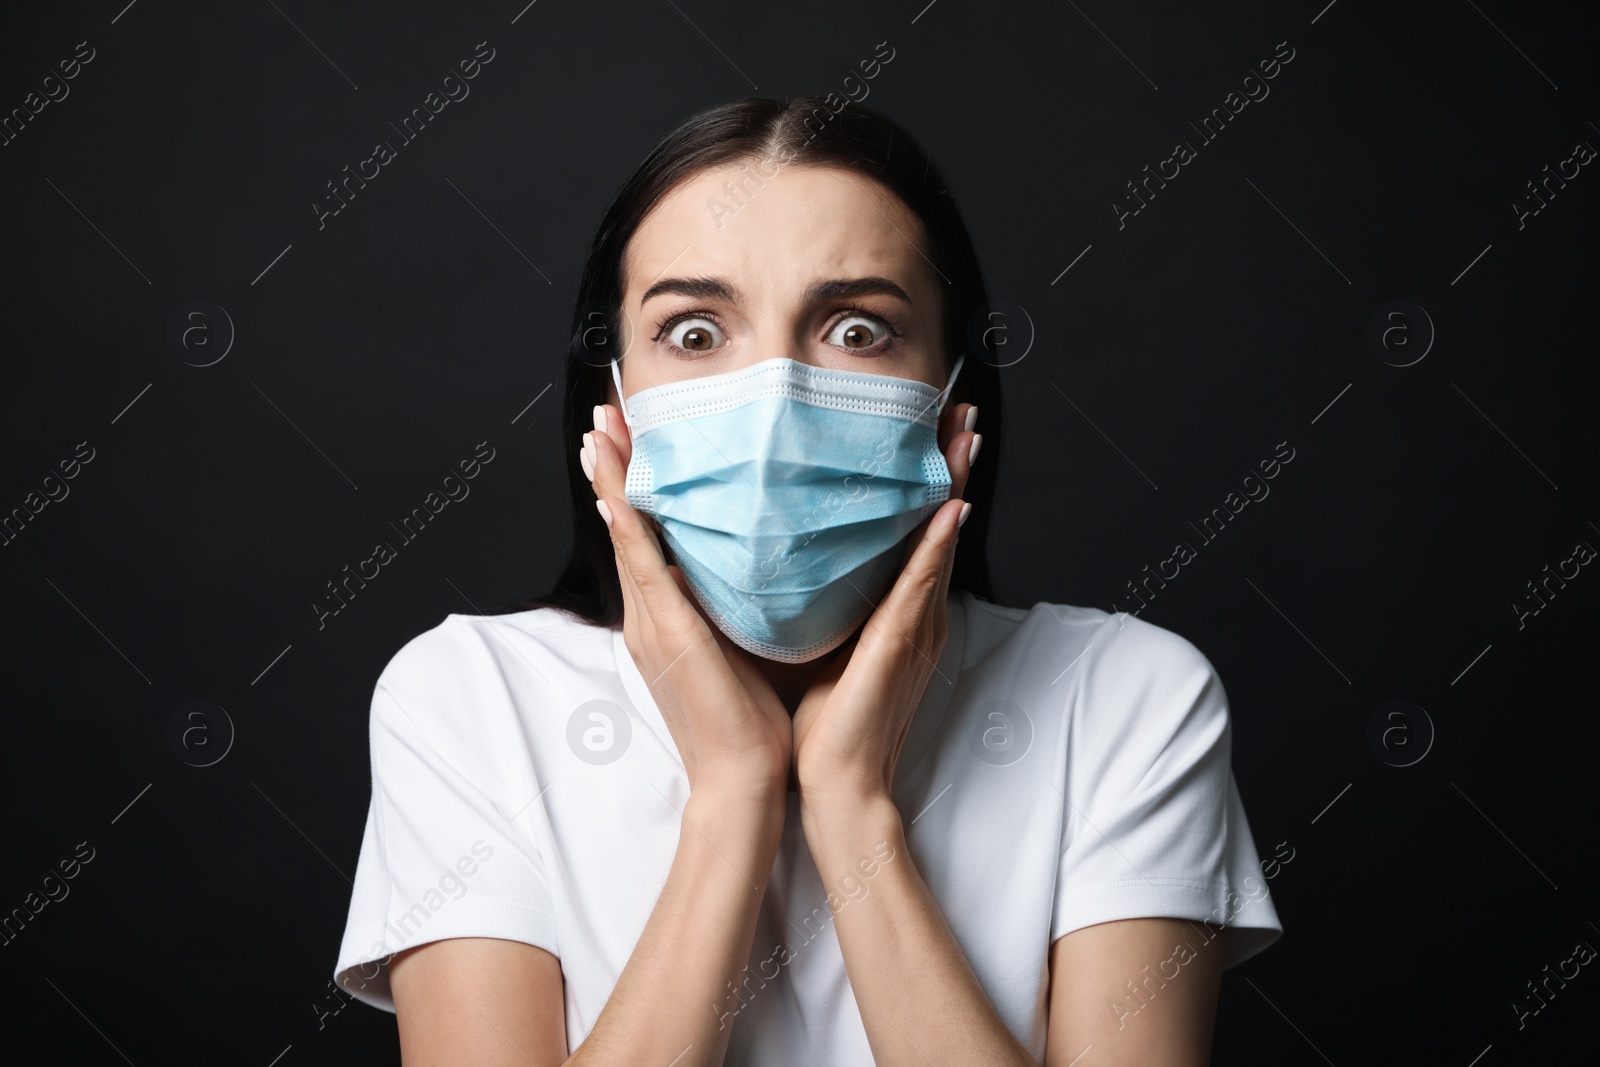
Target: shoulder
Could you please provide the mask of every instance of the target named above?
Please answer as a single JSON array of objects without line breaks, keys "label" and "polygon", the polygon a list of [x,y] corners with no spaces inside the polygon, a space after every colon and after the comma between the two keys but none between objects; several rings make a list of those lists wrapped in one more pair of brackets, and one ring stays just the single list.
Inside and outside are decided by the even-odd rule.
[{"label": "shoulder", "polygon": [[1231,728],[1227,697],[1213,664],[1191,640],[1169,629],[1129,615],[1110,614],[1083,657],[1082,673],[1069,698],[1070,730],[1080,757],[1096,768],[1109,787],[1133,789],[1228,773]]},{"label": "shoulder", "polygon": [[376,680],[372,716],[409,720],[415,726],[443,718],[459,725],[481,723],[498,709],[526,705],[547,693],[554,680],[576,671],[592,677],[595,670],[615,670],[610,631],[552,607],[498,615],[450,614],[434,626],[411,638],[389,658]]},{"label": "shoulder", "polygon": [[486,663],[494,656],[544,649],[558,655],[563,647],[571,647],[570,639],[588,637],[594,642],[609,638],[611,631],[555,608],[539,608],[525,611],[493,615],[449,614],[435,626],[414,636],[389,658],[377,682],[408,687],[440,680],[440,669]]},{"label": "shoulder", "polygon": [[1187,636],[1126,613],[1099,613],[1106,617],[1096,630],[1092,649],[1087,649],[1085,683],[1101,694],[1112,692],[1124,694],[1130,701],[1141,702],[1152,698],[1199,697],[1202,690],[1219,684],[1213,664]]},{"label": "shoulder", "polygon": [[1134,688],[1188,684],[1215,674],[1211,662],[1191,640],[1176,632],[1127,613],[1061,603],[1039,602],[1026,608],[997,605],[966,594],[968,629],[968,663],[1019,649],[1025,650],[1016,666],[1026,670],[1065,672],[1059,679],[1051,676],[1053,686],[1078,676],[1101,687]]},{"label": "shoulder", "polygon": [[991,678],[1033,695],[1036,703],[1060,708],[1078,742],[1117,744],[1135,736],[1157,743],[1178,733],[1227,731],[1227,698],[1212,662],[1188,637],[1130,614],[1068,604],[1041,602],[1026,608],[1003,607],[968,597],[969,667],[981,666],[993,672]]}]

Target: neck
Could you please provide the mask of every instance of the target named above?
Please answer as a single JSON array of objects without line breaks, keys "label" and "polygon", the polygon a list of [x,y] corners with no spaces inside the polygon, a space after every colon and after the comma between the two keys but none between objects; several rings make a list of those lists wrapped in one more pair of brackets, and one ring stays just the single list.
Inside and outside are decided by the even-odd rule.
[{"label": "neck", "polygon": [[792,718],[800,701],[814,680],[841,652],[844,645],[810,661],[795,663],[782,662],[759,657],[751,657],[756,667],[772,687]]}]

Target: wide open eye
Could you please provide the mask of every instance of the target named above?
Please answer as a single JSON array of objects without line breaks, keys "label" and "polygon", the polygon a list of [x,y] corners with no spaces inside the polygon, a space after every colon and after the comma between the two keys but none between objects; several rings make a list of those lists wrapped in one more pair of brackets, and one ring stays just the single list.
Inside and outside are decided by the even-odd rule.
[{"label": "wide open eye", "polygon": [[712,320],[702,315],[688,314],[670,322],[662,335],[658,335],[658,341],[663,335],[669,345],[689,354],[700,354],[714,350],[727,342],[727,338],[719,326]]},{"label": "wide open eye", "polygon": [[874,316],[849,314],[833,326],[827,342],[851,350],[862,351],[874,348],[889,338],[893,332],[885,321]]}]

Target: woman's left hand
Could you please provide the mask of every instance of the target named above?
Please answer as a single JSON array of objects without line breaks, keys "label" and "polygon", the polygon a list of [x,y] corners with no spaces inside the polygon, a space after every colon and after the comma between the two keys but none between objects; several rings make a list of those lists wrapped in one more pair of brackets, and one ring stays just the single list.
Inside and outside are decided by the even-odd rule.
[{"label": "woman's left hand", "polygon": [[[859,803],[889,797],[899,752],[944,646],[947,633],[946,600],[959,524],[968,505],[961,499],[980,436],[972,431],[977,409],[971,404],[950,405],[941,415],[937,434],[952,476],[950,499],[919,525],[908,538],[907,559],[895,584],[856,635],[846,642],[810,685],[793,716],[793,756],[800,795],[807,804],[858,810]],[[953,684],[954,679],[940,679],[937,684]]]}]

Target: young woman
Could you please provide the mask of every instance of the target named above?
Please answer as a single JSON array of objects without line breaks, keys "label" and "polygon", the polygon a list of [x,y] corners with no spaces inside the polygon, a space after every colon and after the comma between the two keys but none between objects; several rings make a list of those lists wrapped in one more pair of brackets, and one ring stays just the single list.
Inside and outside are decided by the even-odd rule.
[{"label": "young woman", "polygon": [[804,97],[739,101],[692,117],[655,148],[615,198],[594,239],[576,302],[563,408],[577,547],[552,594],[497,615],[451,615],[397,652],[378,680],[371,710],[373,792],[336,979],[356,998],[396,1013],[406,1063],[640,1065],[787,1064],[1204,1065],[1221,970],[1267,946],[1281,932],[1230,769],[1227,697],[1209,661],[1185,638],[1134,617],[1067,605],[1002,606],[991,591],[984,551],[1002,428],[999,360],[972,344],[988,300],[975,252],[940,172],[906,131],[863,106]]}]

